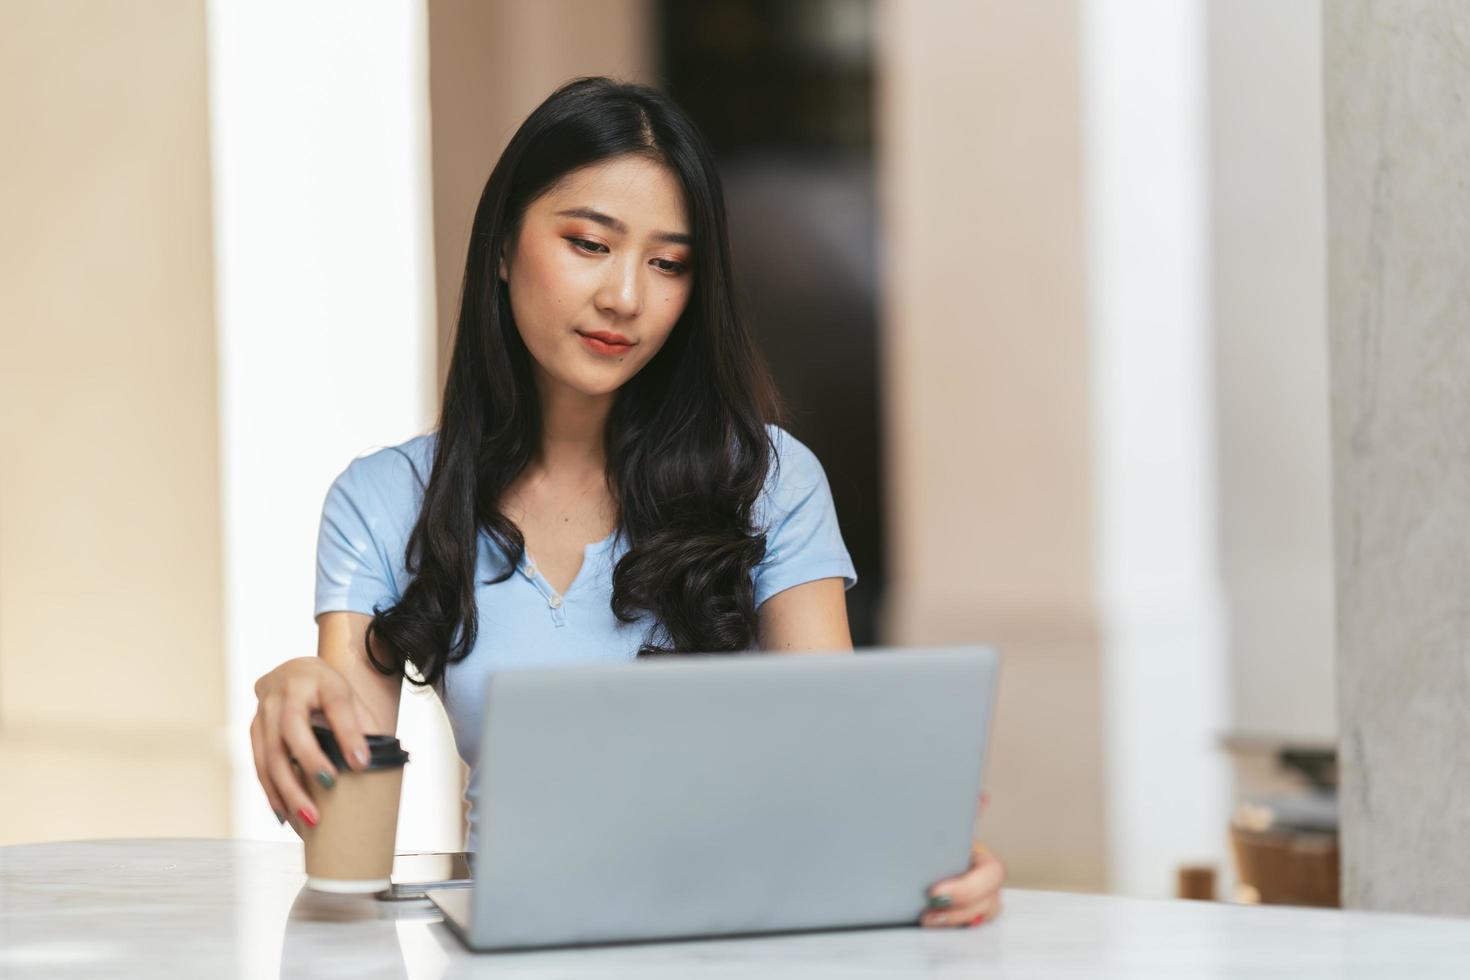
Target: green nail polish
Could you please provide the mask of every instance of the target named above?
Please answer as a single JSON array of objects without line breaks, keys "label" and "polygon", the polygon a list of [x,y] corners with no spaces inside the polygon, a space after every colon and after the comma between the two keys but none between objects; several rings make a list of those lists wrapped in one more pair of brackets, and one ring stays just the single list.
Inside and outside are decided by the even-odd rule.
[{"label": "green nail polish", "polygon": [[272,811],[278,820],[278,823],[283,824],[287,821],[284,815],[278,811]]},{"label": "green nail polish", "polygon": [[327,770],[319,770],[316,774],[316,778],[323,788],[330,790],[335,786],[335,779]]},{"label": "green nail polish", "polygon": [[949,895],[935,895],[928,898],[928,907],[932,909],[940,909],[950,907],[954,901]]}]

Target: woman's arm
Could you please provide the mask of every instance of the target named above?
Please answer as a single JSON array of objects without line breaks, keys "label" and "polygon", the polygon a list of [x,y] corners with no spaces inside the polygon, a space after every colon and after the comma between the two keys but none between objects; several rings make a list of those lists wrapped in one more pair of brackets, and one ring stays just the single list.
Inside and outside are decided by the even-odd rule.
[{"label": "woman's arm", "polygon": [[806,582],[770,596],[758,609],[758,641],[761,649],[773,652],[801,652],[852,651],[852,643],[846,611],[844,581],[840,576]]},{"label": "woman's arm", "polygon": [[[375,724],[370,734],[395,734],[402,682],[399,676],[386,676],[377,671],[369,661],[365,643],[365,634],[372,617],[363,613],[330,610],[319,615],[318,656],[336,670],[365,704]],[[375,646],[383,641],[375,639]]]}]

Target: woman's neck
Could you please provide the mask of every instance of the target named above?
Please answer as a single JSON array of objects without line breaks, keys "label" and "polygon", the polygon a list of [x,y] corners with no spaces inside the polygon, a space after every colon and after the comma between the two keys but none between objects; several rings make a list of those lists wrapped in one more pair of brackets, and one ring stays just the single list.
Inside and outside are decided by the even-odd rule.
[{"label": "woman's neck", "polygon": [[540,470],[572,477],[604,472],[606,467],[605,433],[616,392],[603,395],[588,395],[546,378],[538,378],[541,399],[542,433],[541,446],[532,464]]}]

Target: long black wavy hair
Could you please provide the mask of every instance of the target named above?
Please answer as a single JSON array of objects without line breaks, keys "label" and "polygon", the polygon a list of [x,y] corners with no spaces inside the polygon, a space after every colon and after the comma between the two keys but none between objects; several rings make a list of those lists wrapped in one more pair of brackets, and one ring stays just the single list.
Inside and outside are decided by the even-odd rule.
[{"label": "long black wavy hair", "polygon": [[[612,611],[624,624],[652,616],[638,655],[740,651],[754,646],[756,617],[750,571],[765,556],[765,537],[753,526],[753,511],[773,456],[766,423],[779,420],[779,404],[768,372],[738,311],[732,289],[723,189],[711,153],[696,126],[681,108],[653,88],[584,76],[559,87],[519,126],[490,175],[476,209],[431,472],[404,559],[411,581],[396,605],[376,611],[367,631],[368,660],[384,675],[403,674],[420,687],[439,684],[447,666],[469,655],[477,637],[476,564],[479,536],[487,533],[509,560],[488,585],[506,581],[525,554],[523,534],[499,507],[502,496],[540,447],[542,421],[532,362],[512,317],[508,289],[498,276],[498,257],[511,252],[528,205],[574,169],[624,154],[645,154],[666,164],[682,186],[690,221],[692,291],[685,309],[659,353],[618,391],[605,434],[608,481],[618,509],[618,533],[629,545],[613,573]],[[410,662],[423,680],[405,674]]]}]

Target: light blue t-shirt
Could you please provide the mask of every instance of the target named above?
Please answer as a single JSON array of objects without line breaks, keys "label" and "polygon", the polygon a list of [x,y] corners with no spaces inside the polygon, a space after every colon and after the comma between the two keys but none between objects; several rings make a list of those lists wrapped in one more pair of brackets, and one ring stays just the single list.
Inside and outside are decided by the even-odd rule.
[{"label": "light blue t-shirt", "polygon": [[[477,584],[478,635],[468,657],[446,668],[446,685],[439,688],[460,756],[470,768],[465,798],[470,804],[469,850],[476,850],[479,785],[479,753],[486,685],[491,672],[505,668],[632,661],[650,625],[646,618],[628,625],[618,621],[611,610],[612,570],[627,544],[615,534],[585,547],[583,565],[566,591],[558,596],[527,555],[510,579],[493,585]],[[333,481],[324,503],[318,538],[315,613],[342,610],[372,614],[374,605],[385,608],[398,602],[410,578],[404,566],[405,547],[418,515],[433,456],[435,432],[357,458]],[[826,475],[812,451],[780,427],[770,426],[774,464],[753,512],[756,526],[766,531],[766,555],[752,572],[756,605],[789,587],[822,578],[841,577],[847,589],[857,582],[855,569],[842,539]],[[481,532],[476,582],[495,577],[505,565],[501,550],[488,535]]]}]

